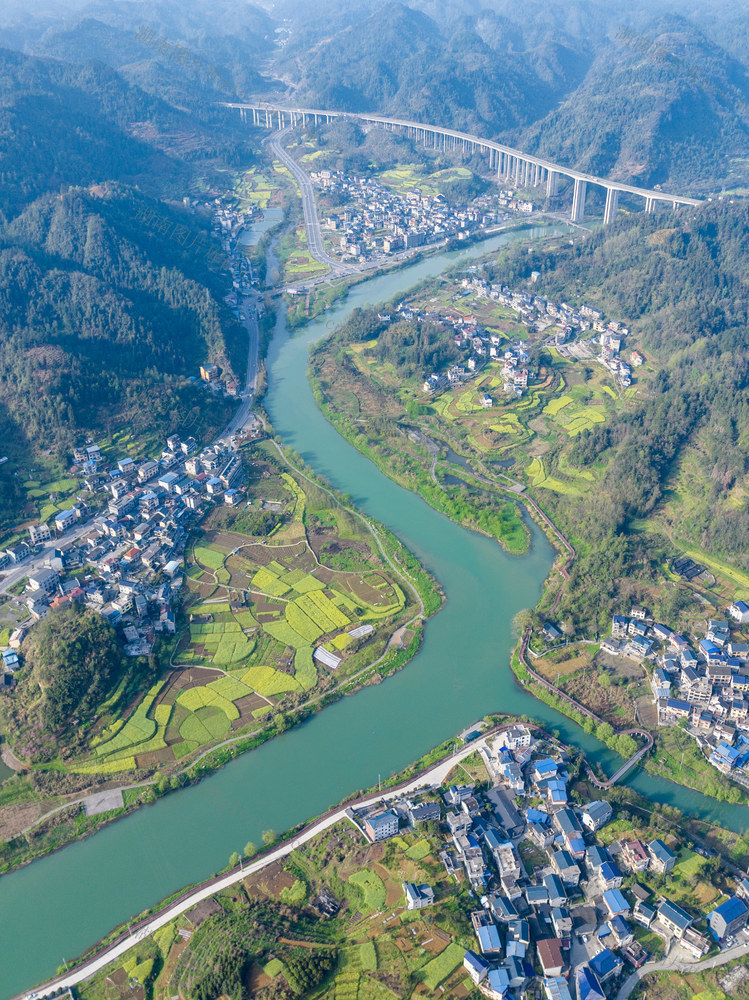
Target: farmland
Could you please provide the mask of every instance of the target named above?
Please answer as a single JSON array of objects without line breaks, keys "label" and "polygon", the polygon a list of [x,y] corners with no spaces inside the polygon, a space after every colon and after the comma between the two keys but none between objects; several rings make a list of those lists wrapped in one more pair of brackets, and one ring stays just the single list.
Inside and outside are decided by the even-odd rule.
[{"label": "farmland", "polygon": [[[146,986],[154,1000],[165,1000],[175,995],[192,997],[202,969],[230,969],[229,954],[243,953],[245,996],[265,997],[269,987],[282,991],[298,974],[299,959],[309,962],[309,977],[295,995],[323,1000],[386,1000],[430,996],[443,991],[445,996],[468,997],[470,984],[462,964],[465,950],[474,944],[468,913],[474,904],[465,881],[449,878],[438,858],[439,841],[430,835],[406,831],[384,844],[368,845],[353,826],[344,822],[331,827],[280,862],[275,862],[192,909],[132,949],[125,956],[81,987],[81,1000],[126,1000],[138,986]],[[427,882],[434,887],[437,903],[426,911],[407,911],[402,885],[404,881]],[[335,898],[338,911],[321,919],[314,907],[323,888]],[[223,995],[231,995],[228,978],[221,981]]]},{"label": "farmland", "polygon": [[[411,579],[393,571],[366,523],[339,505],[313,482],[297,477],[268,447],[256,446],[248,464],[248,501],[238,510],[216,509],[188,543],[184,588],[167,669],[121,717],[103,704],[85,753],[65,762],[64,768],[74,774],[124,777],[128,774],[169,773],[183,767],[198,749],[226,739],[257,735],[271,725],[288,725],[287,714],[363,672],[376,661],[384,675],[404,660],[404,654],[388,650],[388,638],[407,621],[420,633],[420,608]],[[439,597],[424,574],[418,574],[426,606],[439,606]],[[258,522],[268,534],[254,536],[248,529]],[[314,656],[317,649],[328,651],[327,666]],[[252,520],[265,512],[272,514],[272,520]]]},{"label": "farmland", "polygon": [[[516,506],[507,500],[507,490],[531,489],[542,504],[548,495],[579,500],[595,490],[596,474],[575,468],[566,456],[581,433],[606,423],[617,411],[634,404],[621,392],[606,369],[563,356],[544,342],[557,329],[551,325],[542,335],[530,331],[511,308],[462,288],[455,275],[432,279],[408,298],[406,315],[421,318],[401,321],[394,302],[378,309],[390,315],[392,335],[386,327],[377,338],[361,339],[356,326],[347,326],[317,348],[312,358],[312,376],[318,402],[343,435],[405,487],[416,490],[445,514],[497,538],[509,552],[523,552],[528,540]],[[421,324],[430,349],[451,356],[453,335],[450,324],[464,321],[492,336],[494,356],[485,356],[470,378],[442,385],[437,392],[424,393],[423,382],[430,369],[409,346],[417,335],[408,324]],[[511,346],[524,351],[532,377],[521,398],[504,390],[503,354]],[[376,328],[374,312],[365,322]]]}]

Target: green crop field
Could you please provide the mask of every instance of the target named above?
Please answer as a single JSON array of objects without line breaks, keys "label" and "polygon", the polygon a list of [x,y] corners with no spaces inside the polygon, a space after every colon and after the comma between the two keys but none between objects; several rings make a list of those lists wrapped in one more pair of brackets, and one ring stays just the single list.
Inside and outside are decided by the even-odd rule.
[{"label": "green crop field", "polygon": [[244,682],[259,694],[268,697],[282,694],[289,691],[297,691],[301,689],[301,685],[296,678],[268,666],[257,666],[247,670],[242,676]]},{"label": "green crop field", "polygon": [[429,990],[435,991],[441,982],[445,979],[457,968],[462,964],[465,950],[455,943],[451,943],[437,956],[425,965],[422,971],[423,981]]},{"label": "green crop field", "polygon": [[347,880],[360,890],[362,900],[361,909],[364,914],[376,911],[380,911],[384,908],[386,900],[386,889],[382,880],[375,872],[365,869],[353,873]]},{"label": "green crop field", "polygon": [[202,565],[214,570],[219,569],[223,564],[226,553],[221,551],[215,547],[195,546],[194,551],[195,559]]},{"label": "green crop field", "polygon": [[405,852],[407,857],[412,860],[417,862],[423,860],[431,851],[431,847],[428,840],[424,838],[418,841]]}]

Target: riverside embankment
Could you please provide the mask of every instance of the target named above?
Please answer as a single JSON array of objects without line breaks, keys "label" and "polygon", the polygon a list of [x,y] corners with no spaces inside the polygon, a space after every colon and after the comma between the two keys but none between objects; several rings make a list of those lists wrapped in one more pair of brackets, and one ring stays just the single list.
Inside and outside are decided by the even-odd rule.
[{"label": "riverside embankment", "polygon": [[[443,254],[355,287],[334,309],[290,339],[281,315],[268,355],[269,387],[264,403],[276,431],[319,473],[397,535],[437,577],[447,596],[445,607],[428,624],[422,649],[408,666],[387,681],[334,704],[309,721],[235,761],[197,786],[174,794],[85,840],[0,879],[0,1000],[6,999],[53,973],[59,964],[81,953],[113,927],[188,884],[201,880],[222,868],[230,854],[250,840],[258,842],[264,829],[286,830],[405,765],[490,710],[534,716],[613,774],[622,761],[560,714],[542,704],[516,684],[509,668],[512,617],[519,609],[535,605],[554,555],[542,531],[532,524],[532,549],[521,558],[504,554],[496,542],[457,526],[387,478],[338,435],[317,409],[306,377],[309,346],[327,334],[357,306],[389,299],[449,265],[466,263],[511,239],[532,237],[526,233],[497,237],[461,254]],[[749,812],[743,808],[726,806],[668,782],[638,773],[626,778],[641,794],[734,828],[745,828]]]}]

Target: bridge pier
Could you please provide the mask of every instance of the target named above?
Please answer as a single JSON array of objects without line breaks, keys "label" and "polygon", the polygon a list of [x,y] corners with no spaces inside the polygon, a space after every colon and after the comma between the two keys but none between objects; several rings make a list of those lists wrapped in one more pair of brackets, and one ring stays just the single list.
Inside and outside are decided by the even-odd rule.
[{"label": "bridge pier", "polygon": [[546,194],[547,198],[555,197],[558,193],[558,185],[559,175],[556,171],[550,170],[548,172],[546,184]]},{"label": "bridge pier", "polygon": [[655,211],[656,200],[651,197],[646,197],[645,204],[645,212],[652,215]]},{"label": "bridge pier", "polygon": [[613,221],[617,211],[619,194],[618,190],[613,188],[608,188],[606,198],[604,214],[604,225],[611,223]]},{"label": "bridge pier", "polygon": [[574,184],[573,199],[570,220],[576,222],[582,221],[584,217],[586,189],[586,182],[576,177]]}]

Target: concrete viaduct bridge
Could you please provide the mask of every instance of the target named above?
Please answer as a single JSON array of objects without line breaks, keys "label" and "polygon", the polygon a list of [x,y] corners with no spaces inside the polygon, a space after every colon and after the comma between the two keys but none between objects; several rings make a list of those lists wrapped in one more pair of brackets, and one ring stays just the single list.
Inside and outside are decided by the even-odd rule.
[{"label": "concrete viaduct bridge", "polygon": [[560,175],[573,180],[573,193],[570,217],[572,222],[581,222],[585,215],[585,200],[588,185],[600,187],[606,190],[604,225],[614,220],[621,193],[643,198],[646,213],[653,213],[658,202],[664,202],[672,207],[701,204],[701,200],[612,181],[556,164],[542,157],[534,156],[490,140],[452,129],[379,115],[327,110],[274,107],[266,104],[233,103],[225,102],[223,106],[240,110],[243,121],[249,122],[251,113],[253,125],[274,128],[330,122],[339,117],[358,119],[392,131],[403,132],[415,141],[420,141],[434,148],[448,150],[480,151],[488,156],[490,169],[496,169],[498,178],[504,178],[518,188],[545,187],[548,198],[557,195]]}]

